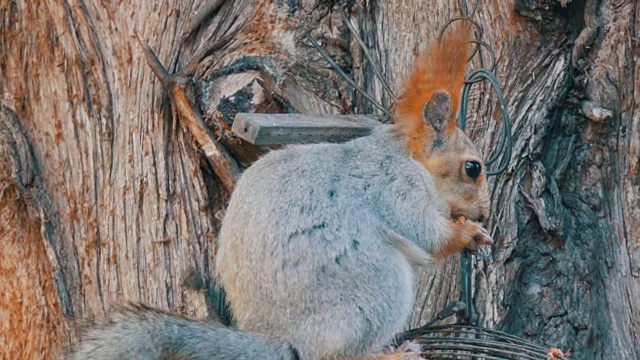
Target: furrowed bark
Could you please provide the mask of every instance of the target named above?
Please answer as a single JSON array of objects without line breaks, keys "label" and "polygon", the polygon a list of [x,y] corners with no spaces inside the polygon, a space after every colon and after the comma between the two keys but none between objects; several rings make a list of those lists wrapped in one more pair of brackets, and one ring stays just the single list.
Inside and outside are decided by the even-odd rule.
[{"label": "furrowed bark", "polygon": [[[0,0],[0,125],[1,132],[0,189],[3,252],[0,281],[7,289],[0,312],[11,314],[16,329],[1,347],[17,358],[52,358],[76,338],[75,321],[101,315],[117,302],[132,301],[212,319],[221,300],[211,279],[216,233],[235,175],[271,148],[250,145],[230,132],[238,112],[346,114],[381,114],[346,84],[307,40],[309,31],[345,71],[373,97],[389,107],[393,103],[343,20],[343,10],[359,32],[381,72],[397,95],[416,56],[450,18],[471,12],[476,1],[250,1],[190,1],[107,3]],[[638,35],[640,7],[635,1],[581,0],[500,0],[479,3],[472,17],[484,29],[482,39],[495,50],[498,77],[510,109],[514,147],[507,172],[491,179],[493,211],[488,224],[496,241],[492,262],[476,263],[476,304],[483,326],[501,329],[546,345],[574,349],[576,359],[639,358],[640,340],[640,255],[639,176],[640,140]],[[487,157],[493,153],[503,127],[497,96],[486,84],[474,85],[467,129]],[[423,323],[459,295],[459,262],[454,260],[424,275],[412,325]],[[139,33],[170,77],[180,80],[184,97],[176,98],[150,68],[135,34]],[[469,70],[490,62],[486,49],[473,59]],[[205,142],[229,156],[216,164]],[[17,305],[18,294],[29,300]]]}]

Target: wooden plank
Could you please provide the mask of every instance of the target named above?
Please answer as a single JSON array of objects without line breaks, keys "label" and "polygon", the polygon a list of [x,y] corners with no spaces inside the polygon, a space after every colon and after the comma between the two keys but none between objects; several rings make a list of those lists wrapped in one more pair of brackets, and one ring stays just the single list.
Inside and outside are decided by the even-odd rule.
[{"label": "wooden plank", "polygon": [[374,126],[380,125],[380,120],[374,116],[366,115],[320,115],[298,114],[270,114],[248,113],[238,113],[235,118],[232,129],[237,136],[255,145],[297,144],[308,143],[331,142],[342,142],[359,137],[369,135]]}]

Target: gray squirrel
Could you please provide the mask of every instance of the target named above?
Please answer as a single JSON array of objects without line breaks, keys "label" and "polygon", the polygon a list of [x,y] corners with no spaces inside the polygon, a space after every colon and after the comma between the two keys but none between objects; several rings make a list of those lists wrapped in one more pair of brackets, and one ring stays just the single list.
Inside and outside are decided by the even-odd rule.
[{"label": "gray squirrel", "polygon": [[225,291],[235,324],[234,329],[140,306],[129,306],[115,310],[105,322],[89,328],[69,356],[69,360],[113,360],[117,359],[164,360],[247,360],[412,359],[420,357],[413,351],[380,352],[402,330],[414,307],[417,268],[436,264],[459,251],[493,243],[490,234],[479,224],[489,216],[489,198],[484,167],[478,150],[457,126],[456,115],[459,107],[470,34],[469,26],[459,25],[429,47],[417,62],[395,107],[394,124],[376,127],[371,135],[340,144],[317,144],[293,146],[271,152],[253,164],[240,178],[233,192],[221,226],[215,270],[216,279]]}]

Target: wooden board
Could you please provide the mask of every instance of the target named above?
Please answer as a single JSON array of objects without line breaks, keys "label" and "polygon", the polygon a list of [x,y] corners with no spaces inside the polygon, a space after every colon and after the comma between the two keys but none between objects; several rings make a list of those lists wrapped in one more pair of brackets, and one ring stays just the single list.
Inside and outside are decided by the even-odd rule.
[{"label": "wooden board", "polygon": [[297,114],[270,114],[248,113],[238,113],[232,127],[233,132],[244,140],[256,145],[294,144],[328,142],[343,142],[354,138],[369,135],[374,126],[380,125],[380,120],[374,116],[364,115],[319,115]]}]

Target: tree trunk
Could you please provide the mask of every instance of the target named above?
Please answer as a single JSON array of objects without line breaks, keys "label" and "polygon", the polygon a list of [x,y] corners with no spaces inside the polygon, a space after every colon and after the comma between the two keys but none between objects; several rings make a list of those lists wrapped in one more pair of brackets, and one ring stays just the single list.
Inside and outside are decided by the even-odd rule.
[{"label": "tree trunk", "polygon": [[[309,31],[358,84],[387,107],[393,103],[343,20],[342,7],[355,25],[384,76],[397,93],[418,52],[432,39],[450,18],[469,13],[483,30],[482,39],[493,48],[497,62],[496,73],[503,88],[512,121],[513,152],[507,172],[492,179],[492,216],[489,222],[495,241],[492,261],[476,263],[475,299],[481,323],[546,345],[574,349],[576,359],[640,358],[640,217],[638,212],[640,185],[640,47],[636,28],[640,28],[640,5],[630,0],[497,0],[490,2],[463,1],[221,1],[172,1],[153,4],[138,0],[113,3],[0,0],[0,240],[2,247],[0,287],[0,353],[2,358],[48,359],[57,357],[77,338],[76,321],[102,315],[117,302],[134,301],[203,318],[216,318],[220,299],[212,277],[216,230],[238,169],[246,168],[267,149],[238,141],[229,130],[237,112],[370,113],[378,111],[334,72],[305,36]],[[495,93],[485,85],[474,85],[467,129],[486,155],[492,155],[504,125]],[[459,262],[455,259],[425,275],[412,326],[430,319],[443,305],[459,297]],[[169,74],[148,65],[147,43]],[[470,69],[490,62],[486,48],[472,60]]]}]

